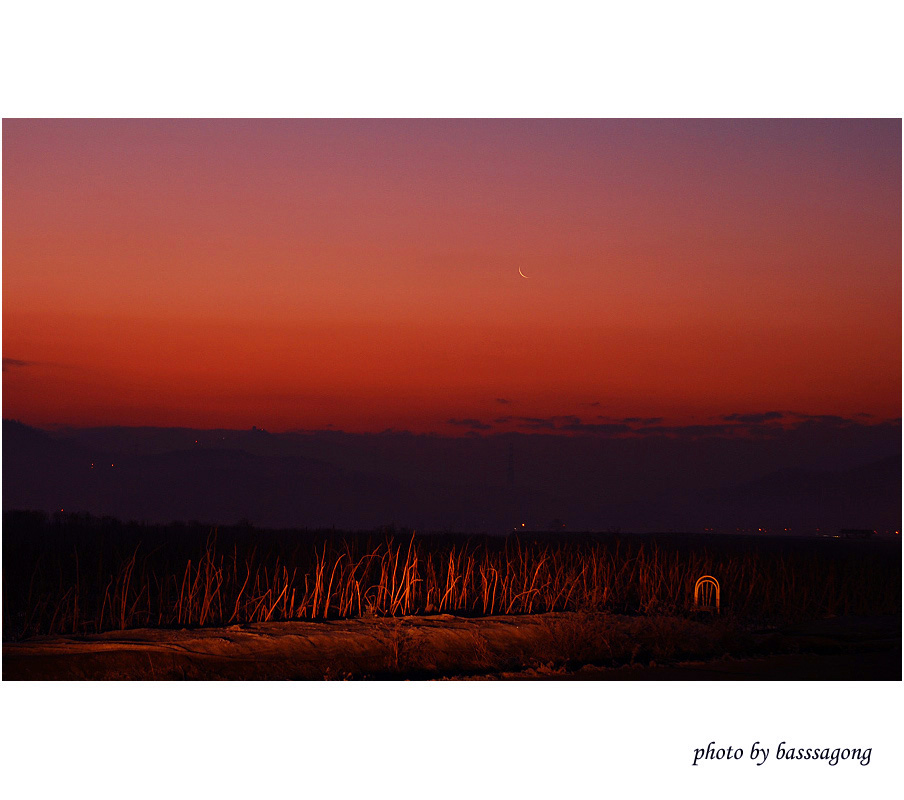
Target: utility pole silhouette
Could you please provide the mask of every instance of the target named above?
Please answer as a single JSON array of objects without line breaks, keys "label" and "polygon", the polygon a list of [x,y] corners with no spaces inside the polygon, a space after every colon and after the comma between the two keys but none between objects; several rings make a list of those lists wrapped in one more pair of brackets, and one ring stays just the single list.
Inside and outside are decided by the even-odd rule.
[{"label": "utility pole silhouette", "polygon": [[509,445],[507,475],[507,483],[510,488],[514,485],[514,454],[513,443],[509,443]]}]

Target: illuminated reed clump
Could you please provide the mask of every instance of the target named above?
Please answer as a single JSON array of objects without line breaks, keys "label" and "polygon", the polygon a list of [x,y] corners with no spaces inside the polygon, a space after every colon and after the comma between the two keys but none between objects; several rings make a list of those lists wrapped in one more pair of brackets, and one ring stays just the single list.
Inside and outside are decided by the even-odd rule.
[{"label": "illuminated reed clump", "polygon": [[819,546],[814,552],[796,547],[768,549],[728,542],[717,548],[653,537],[559,536],[466,537],[458,535],[284,533],[227,530],[224,536],[205,529],[168,537],[155,546],[158,532],[139,529],[131,536],[115,530],[112,536],[74,535],[64,548],[49,540],[44,547],[14,534],[9,553],[4,540],[3,635],[8,639],[37,634],[80,633],[141,627],[219,626],[242,623],[441,613],[469,615],[527,614],[554,611],[606,611],[626,613],[691,613],[694,583],[701,574],[717,575],[723,588],[722,611],[739,617],[790,619],[824,614],[887,613],[900,610],[900,563],[868,551],[849,551],[845,557]]}]

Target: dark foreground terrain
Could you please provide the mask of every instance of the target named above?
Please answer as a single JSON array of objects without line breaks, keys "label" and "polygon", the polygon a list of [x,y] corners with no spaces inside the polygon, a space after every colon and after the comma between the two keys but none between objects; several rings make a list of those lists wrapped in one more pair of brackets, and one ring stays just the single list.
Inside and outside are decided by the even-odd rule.
[{"label": "dark foreground terrain", "polygon": [[[504,536],[420,533],[392,530],[354,532],[256,529],[249,525],[220,528],[198,525],[151,526],[83,515],[7,512],[3,528],[3,677],[7,679],[267,679],[496,677],[606,679],[901,679],[901,550],[899,538],[832,539],[709,535],[523,532]],[[721,586],[719,598],[694,594],[700,577],[713,576]]]},{"label": "dark foreground terrain", "polygon": [[767,679],[835,680],[901,680],[901,617],[835,618],[780,628],[748,630],[721,620],[657,616],[639,617],[604,614],[552,613],[475,619],[445,615],[383,619],[263,623],[199,630],[137,630],[82,636],[39,637],[3,646],[3,679],[12,680],[347,679],[426,679],[449,678],[590,680],[734,680]]}]

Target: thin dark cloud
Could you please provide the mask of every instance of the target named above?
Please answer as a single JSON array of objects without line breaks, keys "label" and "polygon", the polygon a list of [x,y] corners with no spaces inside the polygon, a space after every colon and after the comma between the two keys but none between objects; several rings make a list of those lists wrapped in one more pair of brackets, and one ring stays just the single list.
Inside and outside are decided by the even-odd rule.
[{"label": "thin dark cloud", "polygon": [[718,424],[702,425],[697,424],[681,426],[669,426],[655,425],[634,429],[634,433],[644,436],[664,436],[688,438],[694,438],[710,436],[725,436],[738,435],[737,426],[730,424]]},{"label": "thin dark cloud", "polygon": [[489,430],[492,426],[474,418],[451,418],[447,420],[448,424],[461,427],[466,427],[475,430]]},{"label": "thin dark cloud", "polygon": [[494,419],[495,424],[500,425],[514,424],[519,427],[528,429],[539,430],[554,430],[560,427],[560,425],[575,422],[580,422],[579,417],[569,416],[557,416],[542,418],[536,417],[514,416],[508,416]]},{"label": "thin dark cloud", "polygon": [[620,423],[585,423],[579,420],[560,426],[560,429],[574,432],[610,435],[616,435],[631,432],[632,428],[629,425]]},{"label": "thin dark cloud", "polygon": [[844,426],[848,425],[857,424],[853,419],[835,415],[817,415],[805,414],[797,412],[789,412],[789,414],[801,420],[801,424],[812,423],[816,423],[824,425]]},{"label": "thin dark cloud", "polygon": [[513,402],[511,399],[503,398],[497,398],[495,399],[496,403],[506,405],[510,404]]},{"label": "thin dark cloud", "polygon": [[656,425],[663,421],[664,417],[642,417],[638,416],[624,417],[614,417],[607,415],[598,415],[594,418],[607,424],[648,425]]},{"label": "thin dark cloud", "polygon": [[[766,412],[761,414],[732,414],[719,417],[724,421],[720,423],[664,426],[660,425],[645,426],[633,429],[632,434],[639,437],[650,436],[664,436],[676,438],[693,438],[712,437],[735,438],[774,438],[797,431],[824,432],[829,435],[842,429],[860,429],[867,430],[878,426],[867,422],[836,415],[813,415],[796,412]],[[787,424],[774,424],[778,419]]]},{"label": "thin dark cloud", "polygon": [[27,360],[14,358],[2,357],[2,371],[5,372],[10,369],[36,367],[51,368],[72,368],[72,365],[53,362]]},{"label": "thin dark cloud", "polygon": [[618,422],[598,423],[584,422],[580,417],[573,415],[558,415],[547,417],[528,417],[514,416],[500,418],[494,421],[500,425],[513,424],[522,429],[541,431],[557,431],[573,433],[616,435],[632,432],[628,425]]},{"label": "thin dark cloud", "polygon": [[768,411],[770,412],[743,414],[736,413],[722,416],[721,419],[725,421],[742,423],[747,424],[758,424],[772,420],[782,419],[784,416],[784,412],[774,411]]},{"label": "thin dark cloud", "polygon": [[526,417],[513,417],[519,427],[533,429],[545,429],[552,430],[556,428],[555,417],[546,418]]},{"label": "thin dark cloud", "polygon": [[620,438],[664,437],[682,439],[719,438],[746,439],[773,439],[785,432],[797,430],[836,430],[847,427],[870,427],[867,414],[859,415],[860,419],[831,415],[812,415],[795,412],[768,411],[755,413],[732,413],[713,418],[720,421],[705,424],[663,425],[663,417],[631,417],[617,418],[598,415],[590,421],[575,415],[557,415],[546,417],[538,417],[511,415],[496,418],[489,424],[471,418],[447,420],[450,424],[475,430],[487,430],[494,426],[513,426],[524,431],[542,433],[582,434]]},{"label": "thin dark cloud", "polygon": [[30,361],[12,358],[2,357],[2,371],[5,372],[10,368],[25,367],[37,366],[41,362]]}]

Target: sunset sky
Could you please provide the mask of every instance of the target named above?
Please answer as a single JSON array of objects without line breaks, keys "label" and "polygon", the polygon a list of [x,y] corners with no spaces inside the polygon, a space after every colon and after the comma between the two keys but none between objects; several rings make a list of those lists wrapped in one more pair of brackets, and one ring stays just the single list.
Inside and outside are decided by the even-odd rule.
[{"label": "sunset sky", "polygon": [[470,120],[387,121],[3,120],[3,416],[35,425],[133,425],[370,431],[392,428],[458,434],[463,419],[504,431],[506,418],[573,416],[590,425],[630,417],[659,417],[682,424],[777,410],[824,415],[901,416],[901,124],[899,120],[769,121]]}]

